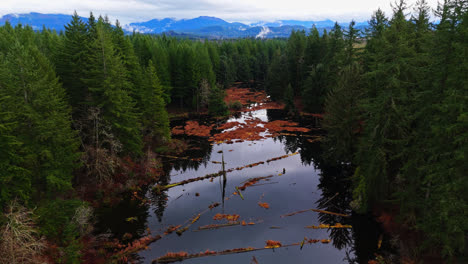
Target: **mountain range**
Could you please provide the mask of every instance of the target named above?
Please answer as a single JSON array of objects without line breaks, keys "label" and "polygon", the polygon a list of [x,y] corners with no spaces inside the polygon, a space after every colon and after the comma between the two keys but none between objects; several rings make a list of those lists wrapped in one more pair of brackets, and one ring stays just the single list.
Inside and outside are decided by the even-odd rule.
[{"label": "mountain range", "polygon": [[[236,22],[228,22],[222,19],[214,17],[202,16],[191,19],[176,19],[172,18],[154,19],[144,22],[139,22],[123,25],[123,29],[128,33],[137,32],[148,34],[165,34],[175,36],[179,36],[193,38],[208,38],[212,39],[257,37],[258,38],[272,38],[289,37],[292,30],[305,30],[307,33],[314,24],[321,33],[324,30],[329,30],[334,26],[335,22],[330,20],[316,21],[282,20],[271,22],[258,22],[247,24]],[[71,15],[59,14],[44,14],[32,12],[28,14],[10,14],[0,17],[0,25],[4,25],[7,20],[14,26],[18,24],[27,24],[36,30],[40,30],[44,27],[58,31],[64,30],[64,26],[69,23],[71,19]],[[356,28],[363,29],[369,26],[367,22],[356,23]],[[349,23],[339,23],[343,27],[347,27]],[[83,20],[87,22],[87,18],[82,17]]]}]

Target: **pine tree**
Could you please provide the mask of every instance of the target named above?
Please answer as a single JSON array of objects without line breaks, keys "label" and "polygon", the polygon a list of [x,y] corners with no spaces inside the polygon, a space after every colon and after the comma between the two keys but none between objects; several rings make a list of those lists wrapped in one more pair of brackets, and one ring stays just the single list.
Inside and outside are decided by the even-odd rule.
[{"label": "pine tree", "polygon": [[[137,154],[141,152],[141,141],[140,126],[134,100],[130,97],[129,93],[131,86],[127,78],[128,73],[119,56],[115,50],[112,41],[112,36],[108,26],[104,23],[99,21],[96,26],[96,37],[90,45],[90,54],[86,77],[83,81],[87,84],[91,97],[90,101],[88,105],[101,109],[103,118],[107,125],[111,127],[112,136],[120,142],[125,152]],[[94,145],[98,139],[94,139]],[[112,151],[119,151],[117,149]]]},{"label": "pine tree", "polygon": [[402,154],[410,134],[411,118],[407,115],[408,111],[407,106],[411,104],[412,98],[411,92],[414,85],[412,60],[414,56],[414,51],[406,40],[411,34],[411,28],[409,22],[405,18],[406,3],[401,0],[394,8],[394,13],[389,28],[383,33],[384,43],[374,56],[378,58],[375,62],[374,67],[364,76],[365,94],[366,100],[363,104],[363,111],[367,113],[363,120],[366,124],[358,154],[358,164],[360,164],[360,172],[366,181],[367,195],[370,205],[388,198],[393,192],[391,183],[395,181],[404,159]]},{"label": "pine tree", "polygon": [[6,108],[7,102],[11,97],[4,95],[5,89],[0,88],[0,149],[3,149],[0,153],[0,211],[11,201],[16,198],[26,202],[30,199],[31,189],[31,173],[22,166],[24,160],[21,155],[21,149],[22,145],[14,133],[18,126],[18,125],[15,121],[16,117],[13,112],[9,112]]},{"label": "pine tree", "polygon": [[325,101],[326,96],[329,91],[329,72],[327,66],[321,63],[317,64],[318,65],[311,66],[311,70],[307,79],[305,80],[304,85],[302,97],[304,105],[304,109],[308,112],[315,113],[322,113]]},{"label": "pine tree", "polygon": [[228,114],[228,108],[224,101],[224,91],[218,87],[214,86],[216,87],[212,87],[209,98],[208,109],[209,114],[215,116],[224,116]]},{"label": "pine tree", "polygon": [[288,64],[286,56],[278,49],[275,53],[268,71],[266,83],[266,90],[273,100],[281,100],[284,94],[284,92],[288,85],[289,76],[288,75],[288,71],[285,70]]},{"label": "pine tree", "polygon": [[88,34],[86,26],[76,12],[75,12],[70,23],[65,26],[65,33],[59,49],[56,71],[59,76],[67,93],[69,101],[73,108],[74,116],[77,117],[83,114],[85,101],[88,94],[87,91],[87,87],[83,80],[86,74],[87,63],[86,59],[88,55],[86,47],[88,43]]},{"label": "pine tree", "polygon": [[[415,196],[404,190],[400,191],[398,197],[404,201],[411,201],[403,207],[405,214],[415,213],[417,217],[411,223],[425,234],[424,248],[438,246],[441,250],[442,255],[450,258],[466,251],[466,235],[468,228],[466,221],[468,209],[468,197],[465,190],[468,186],[466,178],[468,147],[467,135],[468,127],[468,99],[468,82],[465,74],[468,69],[468,60],[466,55],[468,38],[467,23],[468,3],[460,1],[447,1],[439,8],[440,22],[434,35],[433,46],[434,50],[431,54],[432,63],[431,72],[426,83],[432,84],[430,91],[421,89],[419,105],[424,108],[418,112],[418,130],[411,147],[413,154],[405,166],[403,171],[408,183],[412,185],[411,191],[419,195]],[[420,3],[418,24],[425,24],[424,3]],[[426,39],[425,34],[416,34],[416,43],[424,43]],[[425,51],[423,44],[417,50]],[[418,197],[412,203],[410,198]],[[434,214],[441,217],[433,218]],[[425,32],[420,29],[416,32]]]},{"label": "pine tree", "polygon": [[323,127],[328,132],[324,143],[329,159],[337,164],[348,163],[352,162],[357,149],[358,135],[361,131],[360,108],[359,101],[362,95],[360,80],[361,76],[361,68],[357,62],[344,68],[339,78],[337,86],[332,89],[328,95],[325,102],[325,114],[323,122]]},{"label": "pine tree", "polygon": [[306,40],[305,31],[293,31],[290,36],[288,40],[287,53],[289,66],[288,64],[290,82],[294,90],[295,94],[301,94],[301,90],[305,76],[305,58]]},{"label": "pine tree", "polygon": [[165,108],[165,102],[163,98],[163,90],[158,78],[153,62],[150,59],[147,69],[145,70],[145,74],[142,98],[142,104],[141,108],[143,109],[142,120],[142,125],[148,134],[157,136],[164,141],[170,139],[170,130],[168,113]]},{"label": "pine tree", "polygon": [[344,65],[350,65],[357,59],[356,56],[357,50],[355,46],[355,45],[360,34],[360,31],[355,28],[355,21],[351,21],[347,30],[344,32],[345,46]]},{"label": "pine tree", "polygon": [[[11,97],[2,105],[2,111],[9,113],[16,113],[15,117],[16,125],[5,130],[14,129],[9,132],[17,137],[8,141],[8,134],[5,135],[10,148],[12,140],[14,145],[18,142],[22,143],[20,152],[15,154],[22,156],[21,167],[31,172],[31,179],[26,179],[24,173],[19,181],[11,184],[12,191],[19,191],[13,187],[18,184],[24,187],[31,184],[35,197],[41,197],[69,190],[71,186],[72,173],[77,165],[78,151],[77,153],[78,144],[75,133],[71,130],[70,110],[65,102],[65,94],[55,74],[51,65],[35,46],[24,46],[17,39],[12,45],[5,58],[0,65],[0,83],[2,83],[2,94],[7,94]],[[20,196],[29,196],[27,187]],[[14,171],[18,171],[15,167],[11,167]]]},{"label": "pine tree", "polygon": [[[133,99],[136,103],[137,109],[141,105],[142,101],[141,95],[139,89],[142,86],[141,81],[143,79],[142,74],[142,69],[135,54],[133,46],[129,38],[124,35],[124,32],[117,19],[116,25],[112,30],[112,38],[113,46],[115,50],[115,54],[119,57],[120,61],[126,69],[127,74],[124,78],[128,80],[128,88],[127,92]],[[139,109],[141,113],[142,109]]]},{"label": "pine tree", "polygon": [[294,91],[291,85],[292,84],[288,84],[284,94],[283,100],[285,104],[285,111],[287,111],[289,115],[295,115],[297,114],[297,110],[295,106],[294,99]]}]

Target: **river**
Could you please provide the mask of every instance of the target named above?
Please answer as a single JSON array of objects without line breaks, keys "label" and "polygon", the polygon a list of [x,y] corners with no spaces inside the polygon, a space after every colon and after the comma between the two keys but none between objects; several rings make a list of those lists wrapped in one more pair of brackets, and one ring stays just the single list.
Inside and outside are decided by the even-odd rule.
[{"label": "river", "polygon": [[[222,171],[221,161],[224,159],[226,169],[243,167],[248,164],[263,163],[257,166],[249,167],[227,173],[226,177],[220,176],[173,187],[158,193],[148,187],[147,198],[152,202],[143,206],[128,198],[116,207],[101,212],[100,221],[117,239],[128,233],[135,239],[149,231],[153,234],[161,234],[171,226],[189,227],[180,236],[174,232],[149,245],[148,249],[138,253],[139,263],[149,263],[169,252],[186,252],[190,254],[209,251],[219,252],[231,249],[251,247],[256,249],[264,248],[267,240],[277,241],[284,245],[304,242],[305,238],[321,240],[315,243],[271,249],[259,250],[241,253],[185,259],[185,263],[367,263],[377,248],[380,229],[371,216],[355,214],[349,207],[351,196],[350,178],[353,170],[346,165],[328,165],[323,158],[323,151],[317,138],[323,133],[313,125],[312,120],[305,117],[295,120],[301,127],[311,129],[311,132],[290,132],[259,140],[227,144],[216,144],[203,137],[185,136],[175,136],[188,141],[191,148],[177,158],[166,158],[164,165],[165,175],[158,184],[162,186]],[[268,122],[287,119],[283,111],[261,109],[242,113],[226,121],[243,123],[254,119]],[[207,225],[234,223],[224,220],[213,220],[216,214],[239,215],[236,225],[214,229],[198,230]],[[308,211],[288,216],[284,215],[306,209],[317,209],[351,216],[347,217],[315,211]],[[324,225],[336,226],[337,222],[350,228],[321,228],[315,229],[306,227]],[[235,189],[254,178],[260,178],[243,190]],[[186,120],[173,120],[171,126],[183,125]],[[288,157],[268,162],[266,160],[290,154]],[[260,207],[260,203],[266,203],[269,208]],[[217,207],[211,209],[207,207],[217,203]],[[209,120],[198,120],[205,123]]]}]

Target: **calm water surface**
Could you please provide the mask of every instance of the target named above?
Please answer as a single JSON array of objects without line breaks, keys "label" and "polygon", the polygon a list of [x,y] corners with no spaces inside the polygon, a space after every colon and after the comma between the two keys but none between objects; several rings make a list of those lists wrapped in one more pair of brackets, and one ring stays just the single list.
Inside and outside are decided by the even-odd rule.
[{"label": "calm water surface", "polygon": [[[221,162],[223,154],[227,169],[239,167],[296,152],[300,154],[254,167],[228,173],[225,181],[222,176],[211,180],[199,181],[169,189],[158,196],[149,190],[147,195],[152,201],[151,206],[140,206],[131,201],[126,201],[115,208],[110,208],[102,213],[101,221],[118,239],[125,233],[130,233],[137,237],[142,235],[148,227],[154,234],[162,233],[168,226],[181,224],[207,209],[209,205],[218,201],[221,205],[203,214],[199,220],[180,236],[174,233],[150,245],[149,249],[139,253],[140,263],[147,263],[169,252],[185,251],[190,254],[210,250],[217,251],[246,247],[263,248],[266,240],[280,241],[283,245],[300,242],[306,237],[312,239],[332,239],[330,244],[318,243],[304,246],[302,250],[298,247],[283,248],[220,256],[214,256],[185,260],[184,263],[251,263],[254,255],[258,263],[366,263],[375,251],[380,230],[372,217],[354,214],[348,206],[351,199],[349,178],[353,171],[345,166],[329,166],[323,159],[323,154],[319,143],[309,143],[310,138],[300,133],[295,136],[291,135],[265,139],[260,141],[229,144],[212,145],[206,139],[194,137],[186,138],[194,148],[183,155],[193,158],[201,158],[201,161],[183,160],[167,160],[164,166],[168,176],[162,179],[160,184],[168,184],[221,171],[221,165],[211,161]],[[218,213],[240,215],[240,220],[258,223],[252,226],[235,226],[195,232],[198,227],[211,224],[220,224],[226,222],[213,220],[213,216]],[[258,110],[228,120],[242,122],[247,118],[259,118],[264,121],[285,120],[282,111],[274,110]],[[244,201],[237,195],[232,195],[236,186],[242,186],[247,179],[274,175],[267,181],[260,181],[258,186],[248,187],[243,193]],[[280,216],[288,213],[311,208],[315,208],[352,215],[348,218],[309,211],[304,213],[282,218]],[[317,225],[321,223],[330,224],[340,223],[352,225],[353,229],[308,229],[304,226]],[[297,120],[304,127],[312,128],[310,120]],[[271,208],[265,209],[257,205],[259,201],[268,203]],[[130,223],[124,220],[130,217],[137,217],[138,221]]]}]

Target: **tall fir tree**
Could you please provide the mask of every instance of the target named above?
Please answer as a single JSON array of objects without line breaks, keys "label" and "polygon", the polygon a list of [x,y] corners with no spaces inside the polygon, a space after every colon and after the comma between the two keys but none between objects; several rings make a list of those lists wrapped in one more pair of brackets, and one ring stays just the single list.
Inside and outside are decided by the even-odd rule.
[{"label": "tall fir tree", "polygon": [[[2,83],[2,95],[8,94],[10,98],[2,104],[2,111],[9,113],[16,113],[15,117],[16,125],[8,128],[15,137],[14,142],[21,142],[21,150],[15,154],[22,156],[21,167],[29,171],[30,178],[26,179],[24,174],[19,182],[13,184],[11,191],[15,191],[14,185],[23,183],[23,187],[30,183],[33,188],[22,190],[22,196],[33,196],[37,199],[44,198],[52,198],[58,193],[71,189],[73,172],[77,165],[78,154],[78,141],[75,133],[71,128],[70,110],[65,101],[65,93],[50,63],[39,51],[36,46],[30,45],[25,46],[16,40],[9,49],[4,59],[0,64],[0,83]],[[12,138],[10,137],[10,147]]]},{"label": "tall fir tree", "polygon": [[135,102],[129,94],[131,87],[128,78],[128,73],[113,45],[111,28],[104,21],[99,21],[96,25],[96,37],[90,45],[90,52],[89,63],[84,81],[87,85],[91,96],[87,105],[101,109],[103,120],[110,127],[113,134],[112,136],[120,142],[124,152],[137,154],[141,152],[142,138],[141,140],[140,126],[136,109]]},{"label": "tall fir tree", "polygon": [[157,73],[152,61],[150,60],[145,72],[144,84],[142,88],[142,104],[141,108],[143,109],[142,122],[143,127],[146,132],[145,134],[149,134],[164,142],[170,139],[170,133],[169,118],[165,106],[165,102],[163,98],[163,90],[158,78]]},{"label": "tall fir tree", "polygon": [[70,105],[73,107],[74,116],[77,117],[83,114],[84,110],[83,108],[86,100],[87,92],[87,87],[83,80],[86,75],[87,62],[86,59],[88,56],[86,47],[88,43],[88,34],[85,23],[81,19],[76,12],[75,12],[70,23],[65,26],[65,33],[59,49],[57,63],[56,67],[57,73],[60,78],[67,93]]}]

